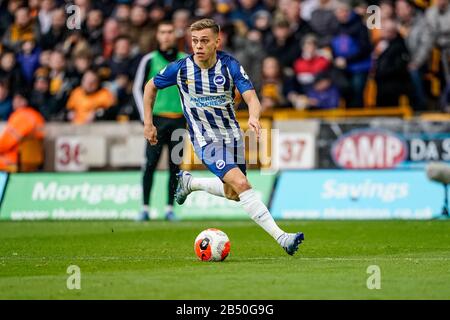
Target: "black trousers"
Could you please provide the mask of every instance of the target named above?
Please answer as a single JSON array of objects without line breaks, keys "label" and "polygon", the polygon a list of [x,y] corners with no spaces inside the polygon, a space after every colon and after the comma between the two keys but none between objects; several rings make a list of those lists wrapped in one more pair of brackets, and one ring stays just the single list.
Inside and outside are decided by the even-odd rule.
[{"label": "black trousers", "polygon": [[[186,129],[186,121],[184,117],[178,118],[170,118],[158,116],[154,116],[153,119],[154,124],[157,129],[157,135],[158,143],[152,146],[147,139],[146,146],[146,162],[144,166],[142,183],[143,185],[143,205],[149,205],[151,191],[153,183],[153,176],[162,152],[163,146],[167,144],[169,151],[169,170],[170,172],[168,188],[168,205],[174,205],[174,194],[176,186],[176,175],[179,170],[178,164],[174,163],[171,156],[173,148],[179,143],[183,141],[181,138],[176,141],[172,141],[171,137],[173,132],[178,129]],[[182,157],[182,148],[178,154]]]}]

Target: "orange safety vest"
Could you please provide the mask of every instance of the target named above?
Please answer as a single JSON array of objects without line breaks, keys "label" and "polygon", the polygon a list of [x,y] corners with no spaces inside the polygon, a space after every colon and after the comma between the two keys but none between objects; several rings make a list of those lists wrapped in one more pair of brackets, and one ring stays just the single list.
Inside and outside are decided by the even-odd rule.
[{"label": "orange safety vest", "polygon": [[44,138],[44,128],[45,120],[39,112],[30,107],[24,107],[13,112],[7,122],[6,126],[0,134],[0,170],[9,171],[18,165],[19,145],[22,140],[29,137],[31,138],[42,139]]}]

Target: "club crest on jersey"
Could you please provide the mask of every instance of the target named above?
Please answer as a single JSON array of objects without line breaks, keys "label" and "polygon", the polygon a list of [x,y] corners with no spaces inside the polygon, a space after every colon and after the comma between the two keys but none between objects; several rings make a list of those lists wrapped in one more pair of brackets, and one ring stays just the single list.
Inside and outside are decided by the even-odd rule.
[{"label": "club crest on jersey", "polygon": [[224,168],[225,166],[225,161],[223,160],[217,160],[216,163],[216,168],[220,170]]},{"label": "club crest on jersey", "polygon": [[213,80],[216,86],[224,85],[225,81],[225,77],[222,75],[216,75]]}]

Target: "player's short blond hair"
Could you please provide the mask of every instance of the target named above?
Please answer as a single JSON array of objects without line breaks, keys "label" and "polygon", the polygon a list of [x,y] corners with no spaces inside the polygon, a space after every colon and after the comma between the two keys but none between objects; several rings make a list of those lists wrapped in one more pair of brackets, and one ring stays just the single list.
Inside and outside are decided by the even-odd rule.
[{"label": "player's short blond hair", "polygon": [[220,31],[220,26],[212,19],[205,18],[197,21],[193,23],[190,27],[191,32],[194,31],[198,31],[206,29],[210,29],[212,30],[214,34],[218,35]]}]

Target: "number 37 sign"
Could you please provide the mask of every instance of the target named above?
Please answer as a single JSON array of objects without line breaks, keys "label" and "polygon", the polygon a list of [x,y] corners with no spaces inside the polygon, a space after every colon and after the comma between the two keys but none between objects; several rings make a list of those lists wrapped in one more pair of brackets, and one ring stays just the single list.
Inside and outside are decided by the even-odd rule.
[{"label": "number 37 sign", "polygon": [[287,132],[279,132],[277,141],[272,141],[273,151],[273,167],[280,169],[310,169],[315,167],[315,136],[311,133]]}]

